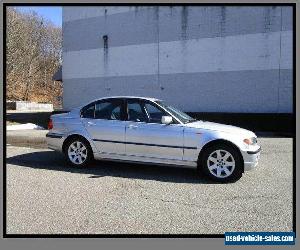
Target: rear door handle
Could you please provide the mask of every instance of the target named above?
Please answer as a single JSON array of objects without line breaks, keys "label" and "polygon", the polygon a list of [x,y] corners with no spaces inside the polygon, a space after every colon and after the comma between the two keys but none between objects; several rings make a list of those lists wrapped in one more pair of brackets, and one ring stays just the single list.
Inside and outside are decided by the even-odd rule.
[{"label": "rear door handle", "polygon": [[131,129],[135,129],[139,126],[133,125],[129,125],[128,128]]},{"label": "rear door handle", "polygon": [[96,124],[95,123],[90,121],[87,122],[88,126],[92,126]]}]

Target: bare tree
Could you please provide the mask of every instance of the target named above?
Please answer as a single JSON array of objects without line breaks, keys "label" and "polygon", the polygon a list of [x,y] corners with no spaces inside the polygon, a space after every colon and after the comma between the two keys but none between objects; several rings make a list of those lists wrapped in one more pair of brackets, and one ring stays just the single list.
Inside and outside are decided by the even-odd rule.
[{"label": "bare tree", "polygon": [[7,58],[6,65],[7,87],[7,99],[12,100],[24,100],[46,102],[54,102],[58,96],[62,94],[62,88],[61,84],[53,82],[52,77],[61,64],[61,51],[62,35],[61,28],[57,27],[34,12],[26,13],[22,13],[14,8],[7,8],[6,54]]}]

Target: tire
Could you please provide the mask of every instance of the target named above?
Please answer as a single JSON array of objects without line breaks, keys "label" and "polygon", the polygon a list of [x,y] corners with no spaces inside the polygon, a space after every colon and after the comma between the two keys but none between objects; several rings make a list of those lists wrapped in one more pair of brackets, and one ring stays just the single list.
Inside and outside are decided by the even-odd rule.
[{"label": "tire", "polygon": [[198,169],[202,172],[209,178],[215,181],[225,183],[230,182],[234,182],[238,180],[242,177],[243,169],[243,161],[239,152],[232,146],[222,143],[218,143],[206,148],[202,155],[201,159],[199,159],[199,164]]},{"label": "tire", "polygon": [[67,161],[70,165],[78,167],[84,167],[92,161],[93,157],[93,153],[91,148],[88,142],[85,140],[79,137],[74,137],[66,143],[64,153]]}]

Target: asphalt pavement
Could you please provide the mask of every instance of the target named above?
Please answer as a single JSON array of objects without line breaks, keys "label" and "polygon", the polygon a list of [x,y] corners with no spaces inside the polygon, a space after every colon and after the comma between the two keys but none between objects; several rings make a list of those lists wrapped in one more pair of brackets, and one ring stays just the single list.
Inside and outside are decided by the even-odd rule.
[{"label": "asphalt pavement", "polygon": [[116,163],[99,161],[84,169],[78,169],[67,166],[62,156],[58,153],[45,149],[36,149],[21,147],[7,146],[7,233],[22,234],[138,234],[222,234],[229,231],[292,231],[292,138],[258,138],[262,148],[260,161],[256,170],[245,173],[238,182],[227,184],[218,184],[208,181],[205,177],[197,175],[195,170],[178,167],[166,167],[158,166]]}]

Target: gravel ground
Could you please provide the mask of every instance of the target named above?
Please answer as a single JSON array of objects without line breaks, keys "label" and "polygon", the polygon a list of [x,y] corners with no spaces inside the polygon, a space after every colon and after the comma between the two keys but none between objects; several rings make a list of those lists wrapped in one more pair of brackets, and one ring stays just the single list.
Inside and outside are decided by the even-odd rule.
[{"label": "gravel ground", "polygon": [[196,175],[195,170],[176,167],[148,166],[133,164],[124,164],[98,161],[87,169],[76,169],[68,167],[59,153],[43,149],[35,149],[7,146],[7,233],[23,234],[58,234],[62,233],[71,234],[208,234],[222,234],[228,231],[292,231],[292,138],[258,138],[263,149],[258,167],[255,171],[246,172],[240,180],[235,183],[227,184],[216,184]]}]

